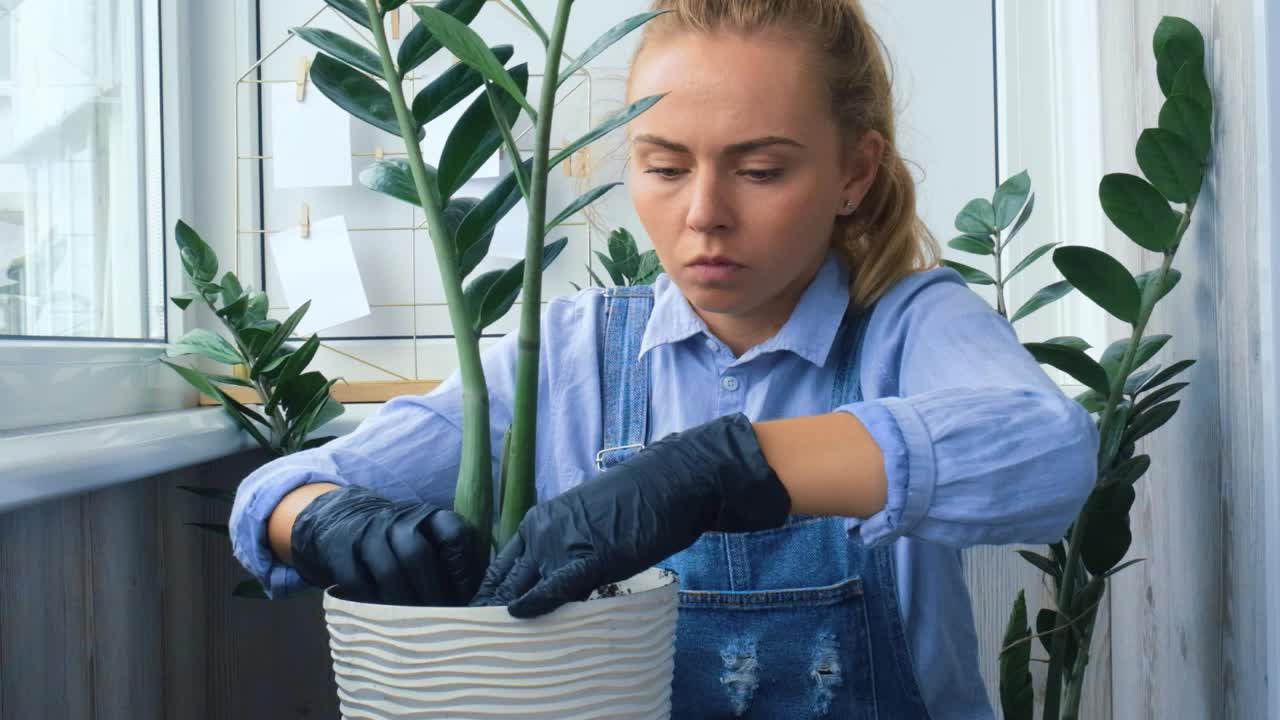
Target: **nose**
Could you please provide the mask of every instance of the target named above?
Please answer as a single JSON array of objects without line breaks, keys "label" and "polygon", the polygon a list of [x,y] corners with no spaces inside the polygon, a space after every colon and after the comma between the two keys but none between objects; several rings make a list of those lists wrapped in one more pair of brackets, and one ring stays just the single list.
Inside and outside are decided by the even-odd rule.
[{"label": "nose", "polygon": [[730,228],[732,221],[732,214],[729,202],[724,196],[725,189],[714,171],[704,171],[695,174],[694,180],[690,185],[690,196],[686,222],[688,227],[695,232],[709,234],[722,232]]}]

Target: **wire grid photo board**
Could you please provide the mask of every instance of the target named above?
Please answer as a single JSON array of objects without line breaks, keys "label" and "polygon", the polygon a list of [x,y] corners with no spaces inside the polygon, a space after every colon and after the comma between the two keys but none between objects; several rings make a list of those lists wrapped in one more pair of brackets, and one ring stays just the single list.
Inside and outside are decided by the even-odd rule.
[{"label": "wire grid photo board", "polygon": [[[395,395],[427,391],[456,370],[456,349],[431,240],[422,210],[361,186],[358,174],[379,158],[407,157],[402,139],[350,117],[351,185],[331,187],[278,187],[272,134],[298,132],[285,121],[273,123],[273,104],[283,102],[277,93],[320,93],[305,76],[302,63],[314,58],[317,50],[289,30],[301,26],[325,29],[373,46],[371,33],[319,0],[260,0],[257,11],[259,45],[255,60],[237,79],[235,93],[237,243],[234,268],[243,281],[266,289],[271,301],[270,318],[282,319],[308,298],[286,298],[270,246],[277,234],[338,217],[344,218],[369,314],[317,331],[322,345],[310,367],[351,384],[335,386],[335,395],[348,401],[381,401]],[[625,70],[640,36],[636,31],[577,72],[560,88],[552,132],[552,152],[567,145],[625,106]],[[592,251],[605,251],[609,231],[624,226],[647,246],[625,188],[620,187],[560,227],[550,240],[568,236],[567,247],[544,273],[542,303],[590,285],[590,271],[603,276]],[[593,186],[625,180],[625,132],[619,130],[593,144],[552,173],[548,191],[548,218]],[[534,32],[505,0],[489,0],[471,25],[489,45],[512,45],[515,53],[508,66],[529,63],[529,97],[541,94],[544,49]],[[563,68],[610,27],[648,8],[648,0],[578,3],[566,41]],[[515,264],[525,242],[521,204],[494,238],[492,252],[469,277]],[[443,49],[406,79],[407,100],[457,61]],[[512,166],[503,148],[493,166],[480,171],[457,197],[482,197]],[[410,2],[390,14],[386,24],[393,54],[418,20],[409,5],[432,5],[436,2]],[[423,153],[431,164],[430,143],[441,145],[469,100],[427,126]],[[504,318],[486,331],[482,348],[518,327],[519,301]],[[534,140],[528,117],[523,115],[513,130],[521,153],[531,153]],[[554,16],[555,0],[530,0],[526,5],[545,24]]]}]

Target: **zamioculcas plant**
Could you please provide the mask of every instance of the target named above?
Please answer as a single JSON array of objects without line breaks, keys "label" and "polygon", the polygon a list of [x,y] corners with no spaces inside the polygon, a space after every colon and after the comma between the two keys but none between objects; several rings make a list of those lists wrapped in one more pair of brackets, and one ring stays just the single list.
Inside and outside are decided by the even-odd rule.
[{"label": "zamioculcas plant", "polygon": [[1053,261],[1066,280],[1039,291],[1010,319],[1017,320],[1075,289],[1131,328],[1130,336],[1108,345],[1097,361],[1086,352],[1092,348],[1080,338],[1064,337],[1024,345],[1042,363],[1058,368],[1088,388],[1075,399],[1095,417],[1100,431],[1097,484],[1064,538],[1050,545],[1048,555],[1025,551],[1019,553],[1048,576],[1054,589],[1055,606],[1040,611],[1031,629],[1024,592],[1019,592],[1012,610],[999,663],[1002,707],[1007,720],[1032,720],[1035,704],[1029,665],[1036,637],[1048,655],[1044,720],[1077,719],[1097,611],[1112,576],[1140,560],[1123,561],[1132,542],[1129,513],[1135,498],[1134,485],[1152,465],[1148,455],[1136,455],[1136,442],[1168,422],[1180,407],[1173,397],[1189,383],[1171,382],[1195,363],[1186,359],[1165,367],[1149,364],[1171,336],[1144,334],[1156,305],[1178,284],[1181,274],[1172,266],[1199,198],[1211,149],[1213,101],[1204,71],[1205,41],[1196,27],[1185,19],[1165,17],[1154,34],[1158,81],[1166,99],[1156,127],[1143,131],[1136,147],[1137,161],[1146,178],[1127,174],[1108,174],[1099,185],[1102,208],[1112,223],[1139,246],[1163,257],[1160,269],[1135,276],[1113,257],[1094,248],[1041,246],[1025,257],[1008,275],[1003,274],[1003,254],[1031,211],[1030,182],[1025,173],[1001,185],[993,201],[975,200],[961,212],[956,225],[963,234],[951,242],[952,248],[992,258],[995,274],[952,263],[972,283],[995,286],[999,311],[1007,316],[1003,293],[1007,280],[1051,250]]},{"label": "zamioculcas plant", "polygon": [[[513,424],[503,445],[501,518],[496,544],[505,544],[534,500],[534,457],[542,269],[564,249],[567,239],[545,242],[558,226],[620,184],[597,187],[552,215],[547,206],[547,183],[552,170],[581,149],[638,116],[661,98],[642,98],[553,155],[550,150],[556,95],[563,82],[605,49],[658,14],[646,13],[622,22],[586,49],[570,67],[560,67],[573,0],[559,0],[552,26],[545,29],[520,0],[511,3],[546,48],[541,93],[536,103],[527,97],[528,66],[505,67],[513,52],[510,46],[489,47],[469,25],[485,4],[485,0],[442,0],[437,6],[410,5],[419,21],[393,55],[384,26],[385,14],[405,4],[404,0],[324,0],[372,34],[372,45],[322,30],[297,27],[294,32],[321,50],[311,65],[311,80],[319,90],[358,119],[403,138],[408,158],[380,160],[360,174],[364,186],[421,208],[431,237],[455,337],[464,396],[463,443],[454,508],[490,543],[495,503],[492,490],[488,395],[477,342],[481,332],[505,315],[522,295]],[[469,277],[487,253],[497,223],[523,196],[530,210],[525,259],[513,267]],[[477,91],[482,91],[450,132],[438,168],[426,165],[418,145],[432,121]],[[502,146],[514,169],[484,198],[459,197],[463,184]],[[440,49],[446,49],[461,62],[428,82],[411,101],[405,94],[405,80]],[[523,159],[511,132],[522,112],[533,126],[534,146],[531,157]]]},{"label": "zamioculcas plant", "polygon": [[[179,220],[175,232],[184,271],[196,292],[171,296],[171,300],[183,311],[200,299],[222,323],[227,335],[196,327],[166,349],[169,357],[196,355],[233,367],[229,373],[214,373],[161,360],[202,393],[218,400],[230,418],[267,452],[280,456],[323,444],[332,437],[311,438],[314,431],[343,413],[344,407],[329,394],[334,382],[318,371],[306,371],[320,344],[315,334],[295,348],[286,343],[310,306],[306,302],[282,322],[267,317],[269,302],[266,293],[243,286],[235,274],[228,271],[219,278],[218,258],[212,248],[187,224]],[[179,486],[185,490],[230,506],[235,493],[214,488]],[[227,387],[249,388],[256,394],[258,409],[251,408],[223,390]],[[255,579],[242,581],[233,592],[240,596],[265,597]],[[187,523],[220,535],[227,535],[227,523]]]},{"label": "zamioculcas plant", "polygon": [[[595,251],[596,256],[604,268],[615,286],[621,287],[636,285],[651,284],[663,270],[654,250],[650,250],[640,253],[633,235],[623,227],[612,231],[607,242],[607,254],[601,251]],[[594,286],[607,288],[607,285],[588,264],[587,269]]]}]

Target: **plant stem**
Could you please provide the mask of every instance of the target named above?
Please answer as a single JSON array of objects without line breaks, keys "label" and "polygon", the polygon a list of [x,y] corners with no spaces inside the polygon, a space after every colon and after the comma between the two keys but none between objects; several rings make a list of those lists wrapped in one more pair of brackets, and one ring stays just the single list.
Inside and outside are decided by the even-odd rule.
[{"label": "plant stem", "polygon": [[[1099,436],[1105,441],[1112,431],[1111,427],[1117,420],[1116,410],[1123,395],[1123,385],[1132,371],[1138,348],[1152,313],[1163,292],[1177,250],[1186,231],[1197,200],[1193,198],[1188,204],[1175,236],[1174,243],[1164,256],[1160,273],[1147,287],[1142,297],[1139,314],[1133,327],[1129,344],[1121,362],[1103,413]],[[1090,513],[1086,510],[1077,517],[1071,533],[1063,579],[1057,597],[1058,611],[1069,617],[1073,610],[1074,585],[1077,574],[1083,570],[1080,548],[1089,524]],[[1053,638],[1049,670],[1046,683],[1045,720],[1060,720],[1059,707],[1061,700],[1065,655],[1069,629],[1058,629]],[[1097,469],[1100,480],[1113,461],[1118,448],[1103,448],[1099,455]],[[1081,646],[1077,652],[1087,654],[1087,647]]]},{"label": "plant stem", "polygon": [[573,0],[559,0],[555,22],[548,46],[536,132],[530,188],[528,233],[526,246],[520,326],[518,340],[512,445],[500,525],[500,538],[506,539],[512,536],[535,497],[536,411],[538,388],[541,302],[542,254],[545,240],[547,186],[552,125],[562,52]]},{"label": "plant stem", "polygon": [[1002,276],[1002,254],[1004,249],[1001,242],[1001,232],[997,231],[994,236],[994,251],[996,288],[997,312],[1004,318],[1008,319],[1008,314],[1005,302],[1004,291],[1004,279]]},{"label": "plant stem", "polygon": [[443,285],[456,344],[463,395],[463,439],[458,478],[455,493],[454,510],[473,526],[482,542],[481,547],[488,548],[491,543],[493,511],[489,400],[478,343],[478,334],[466,311],[459,262],[450,234],[444,222],[438,188],[427,172],[418,141],[418,127],[406,102],[400,77],[393,60],[380,14],[371,0],[368,4],[369,18],[382,66],[384,79],[391,97],[408,156],[408,161],[421,206],[425,214]]}]

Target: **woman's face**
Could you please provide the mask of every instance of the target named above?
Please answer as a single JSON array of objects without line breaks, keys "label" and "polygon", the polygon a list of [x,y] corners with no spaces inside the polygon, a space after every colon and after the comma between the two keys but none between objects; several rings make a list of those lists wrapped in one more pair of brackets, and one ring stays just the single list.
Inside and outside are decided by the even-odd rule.
[{"label": "woman's face", "polygon": [[630,99],[667,93],[664,98],[630,124],[629,185],[633,202],[666,272],[709,325],[716,324],[715,314],[735,324],[758,322],[775,330],[783,324],[827,254],[834,224],[849,199],[858,204],[872,183],[884,145],[878,133],[868,132],[859,143],[847,146],[836,125],[827,88],[811,51],[783,33],[744,35],[729,33],[700,34],[691,32],[672,35],[647,48],[632,67]]}]

